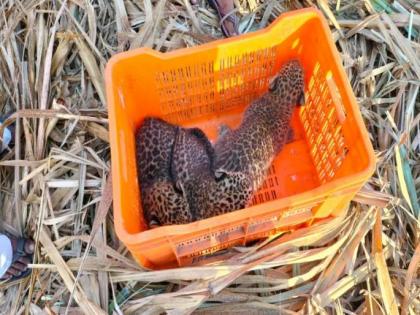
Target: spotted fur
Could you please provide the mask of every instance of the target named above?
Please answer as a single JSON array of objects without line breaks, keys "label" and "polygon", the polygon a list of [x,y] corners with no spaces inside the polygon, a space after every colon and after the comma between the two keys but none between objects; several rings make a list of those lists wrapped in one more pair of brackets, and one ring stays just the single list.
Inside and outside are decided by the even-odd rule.
[{"label": "spotted fur", "polygon": [[177,127],[158,118],[145,118],[142,124],[136,133],[136,149],[137,161],[139,172],[139,180],[142,186],[148,186],[155,182],[169,180],[171,180],[171,174],[170,170],[174,140],[177,132]]},{"label": "spotted fur", "polygon": [[142,124],[136,134],[138,175],[140,184],[143,210],[145,218],[149,225],[183,224],[191,222],[192,217],[183,193],[175,189],[171,174],[171,163],[174,143],[178,128],[175,126],[157,118],[145,118]]},{"label": "spotted fur", "polygon": [[172,182],[168,181],[158,181],[160,182],[155,182],[151,185],[145,187],[142,191],[143,208],[146,212],[146,216],[149,226],[157,225],[186,224],[192,222],[194,219],[191,212],[190,212],[188,204],[183,194],[176,190]]},{"label": "spotted fur", "polygon": [[172,177],[176,184],[177,188],[182,189],[182,185],[192,180],[196,177],[200,177],[203,172],[207,176],[212,176],[211,171],[214,152],[212,145],[203,131],[197,128],[188,129],[179,127],[174,144],[171,167]]},{"label": "spotted fur", "polygon": [[252,182],[253,191],[256,191],[261,185],[271,164],[278,153],[291,136],[290,127],[291,116],[296,105],[304,104],[304,80],[302,67],[298,61],[294,60],[283,65],[276,77],[271,83],[269,91],[260,98],[254,101],[245,111],[243,120],[238,128],[234,130],[229,130],[224,126],[214,147],[215,153],[214,167],[216,176],[225,172],[239,172],[245,174]]},{"label": "spotted fur", "polygon": [[145,217],[150,227],[156,225],[183,224],[225,213],[245,207],[251,196],[250,181],[244,174],[237,172],[226,172],[215,178],[212,165],[214,154],[213,147],[205,134],[198,128],[187,129],[175,126],[156,118],[146,118],[136,133],[138,170],[141,187],[142,203]]},{"label": "spotted fur", "polygon": [[204,208],[201,214],[202,219],[231,212],[237,210],[242,209],[247,206],[252,196],[252,183],[247,175],[240,172],[227,172],[220,177],[216,179],[216,185],[214,190],[208,195],[210,207]]},{"label": "spotted fur", "polygon": [[177,134],[173,154],[172,167],[173,177],[176,181],[176,186],[184,193],[194,220],[203,219],[242,208],[246,206],[251,196],[250,182],[247,177],[240,173],[236,172],[228,172],[216,179],[212,167],[213,158],[214,156],[213,149],[207,137],[201,130],[196,128],[190,129],[185,129],[181,128]]}]

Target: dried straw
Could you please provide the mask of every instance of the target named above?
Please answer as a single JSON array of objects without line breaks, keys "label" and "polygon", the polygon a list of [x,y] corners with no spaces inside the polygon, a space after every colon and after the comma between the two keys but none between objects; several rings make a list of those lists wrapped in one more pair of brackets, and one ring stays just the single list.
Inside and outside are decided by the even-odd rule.
[{"label": "dried straw", "polygon": [[419,87],[420,83],[420,5],[414,0],[304,1],[235,1],[241,21],[240,30],[253,31],[266,26],[284,11],[309,6],[318,6],[328,20],[378,157],[376,173],[355,198],[345,215],[313,227],[278,236],[250,247],[229,249],[211,265],[180,268],[176,270],[147,271],[137,266],[116,236],[113,223],[110,194],[110,160],[107,116],[103,77],[106,60],[113,54],[134,47],[147,46],[165,52],[210,41],[222,36],[217,16],[204,0],[195,5],[186,0],[42,1],[3,0],[0,5],[0,109],[2,113],[15,111],[0,128],[14,123],[17,133],[14,147],[1,158],[0,165],[2,230],[33,235],[38,243],[32,277],[22,282],[1,284],[0,314],[7,314],[123,314],[190,314],[235,314],[246,311],[250,314],[398,314],[419,314],[420,210],[418,200],[420,189]]}]

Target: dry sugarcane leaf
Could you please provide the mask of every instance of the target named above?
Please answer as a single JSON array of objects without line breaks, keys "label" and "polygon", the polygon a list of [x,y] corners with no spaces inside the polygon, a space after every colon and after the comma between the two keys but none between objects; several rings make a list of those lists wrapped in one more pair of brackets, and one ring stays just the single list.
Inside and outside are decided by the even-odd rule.
[{"label": "dry sugarcane leaf", "polygon": [[[51,29],[51,37],[50,37],[44,63],[44,68],[42,86],[39,102],[40,109],[43,110],[47,109],[49,84],[50,84],[51,67],[55,36],[59,20],[61,17],[68,2],[64,1],[61,5],[60,9],[57,14],[55,21]],[[38,133],[36,151],[36,156],[39,160],[43,154],[44,148],[45,139],[44,134],[45,134],[44,125],[44,119],[41,117],[38,128]]]},{"label": "dry sugarcane leaf", "polygon": [[355,232],[349,240],[347,245],[341,253],[335,257],[333,261],[329,267],[325,271],[325,275],[319,278],[318,283],[316,287],[316,292],[320,292],[324,291],[329,287],[333,285],[338,279],[343,271],[344,271],[345,265],[358,247],[362,238],[363,238],[372,226],[374,222],[372,211],[368,211],[361,219],[359,224],[355,228],[356,234]]},{"label": "dry sugarcane leaf", "polygon": [[408,314],[408,310],[410,301],[412,299],[411,296],[411,286],[414,279],[418,279],[419,272],[418,270],[420,267],[420,244],[418,244],[408,268],[404,285],[403,300],[401,306],[401,315],[405,315]]},{"label": "dry sugarcane leaf", "polygon": [[344,34],[343,34],[339,24],[338,23],[333,13],[329,7],[328,2],[329,1],[323,0],[317,0],[318,5],[319,5],[326,15],[331,21],[341,36],[344,36]]},{"label": "dry sugarcane leaf", "polygon": [[93,122],[89,122],[87,125],[87,131],[93,135],[94,136],[108,143],[109,143],[109,134],[107,129],[101,125],[97,123]]},{"label": "dry sugarcane leaf", "polygon": [[[148,45],[161,52],[197,45],[222,36],[218,17],[206,2],[195,5],[179,0],[153,1],[126,0],[89,2],[82,0],[67,1],[62,16],[57,17],[63,1],[11,1],[1,2],[0,37],[0,109],[2,113],[18,111],[0,127],[16,126],[15,146],[2,155],[0,163],[0,229],[19,234],[20,226],[26,235],[36,235],[41,227],[54,237],[59,255],[66,259],[67,268],[73,272],[83,269],[82,284],[96,288],[89,298],[106,311],[107,292],[115,313],[160,313],[166,310],[172,314],[188,313],[198,306],[195,312],[268,312],[290,314],[314,313],[361,314],[365,312],[385,313],[392,305],[384,287],[391,286],[396,298],[410,315],[420,312],[415,266],[419,226],[414,203],[420,187],[417,150],[420,146],[418,123],[418,71],[420,8],[415,1],[320,1],[318,6],[324,11],[367,128],[378,157],[376,172],[368,183],[356,196],[357,203],[333,223],[305,228],[291,237],[283,234],[251,245],[233,248],[214,258],[208,265],[153,272],[140,270],[116,235],[111,214],[104,219],[89,255],[83,260],[83,254],[92,233],[92,226],[110,165],[106,112],[86,64],[96,66],[101,80],[104,67],[110,56],[127,48]],[[63,280],[56,265],[41,252],[32,267],[36,268],[31,280],[9,283],[0,289],[0,309],[6,314],[36,313],[65,314],[70,289]],[[284,11],[307,6],[316,6],[317,1],[263,1],[243,2],[234,0],[243,31],[253,31],[269,24]],[[357,255],[372,252],[373,229],[369,227],[359,243],[354,241],[363,224],[358,224],[370,205],[382,209],[382,225],[381,236],[384,248],[375,255]],[[335,279],[321,269],[335,270],[334,266],[348,273]],[[81,56],[74,38],[79,38],[87,48],[88,58]],[[332,281],[325,291],[310,294],[326,278]],[[45,110],[40,107],[43,83],[48,85]],[[399,171],[395,146],[406,150]],[[344,252],[348,261],[339,267],[333,258]],[[68,308],[69,314],[81,314],[84,310],[76,305]],[[207,287],[208,283],[221,292],[212,297]],[[407,193],[402,192],[399,174],[403,174]],[[51,71],[49,77],[43,77],[49,62]],[[59,21],[54,35],[51,31],[58,17]],[[65,106],[54,106],[65,99]],[[38,147],[42,147],[42,155],[38,157]],[[40,119],[45,121],[40,131]],[[42,136],[44,144],[37,141]]]},{"label": "dry sugarcane leaf", "polygon": [[96,91],[98,94],[102,104],[106,107],[105,86],[104,87],[103,75],[94,56],[91,51],[80,36],[75,36],[74,40],[78,48],[78,52],[89,75],[90,79],[95,87]]},{"label": "dry sugarcane leaf", "polygon": [[382,226],[381,211],[377,211],[373,235],[373,242],[372,246],[373,250],[374,260],[377,270],[377,276],[382,297],[385,308],[387,314],[399,314],[397,305],[397,301],[395,295],[393,291],[390,277],[385,258],[383,251],[382,240]]},{"label": "dry sugarcane leaf", "polygon": [[68,54],[69,53],[72,46],[72,39],[70,34],[68,33],[65,33],[61,34],[56,34],[59,39],[59,43],[56,49],[52,58],[51,65],[51,74],[54,75],[57,73],[57,70],[63,67],[65,61]]},{"label": "dry sugarcane leaf", "polygon": [[50,258],[54,263],[57,267],[58,271],[60,275],[63,279],[68,289],[72,291],[74,287],[74,296],[76,301],[79,305],[85,314],[107,314],[103,311],[96,305],[87,299],[86,295],[81,287],[76,284],[74,277],[65,262],[62,258],[43,227],[41,227],[39,238],[42,245]]}]

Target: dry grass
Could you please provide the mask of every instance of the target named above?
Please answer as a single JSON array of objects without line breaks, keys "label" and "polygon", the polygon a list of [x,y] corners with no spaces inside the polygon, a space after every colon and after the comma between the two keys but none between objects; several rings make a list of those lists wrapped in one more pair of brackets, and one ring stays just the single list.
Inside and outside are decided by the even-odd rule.
[{"label": "dry grass", "polygon": [[393,5],[381,0],[337,1],[259,1],[253,0],[235,1],[240,9],[241,29],[244,33],[264,27],[285,10],[318,4],[328,18],[347,73],[357,97],[379,160],[375,175],[357,196],[345,216],[309,229],[278,237],[253,247],[233,249],[226,253],[227,259],[208,266],[151,272],[141,270],[131,259],[114,232],[108,179],[110,163],[103,72],[106,61],[112,54],[135,47],[147,46],[164,51],[195,45],[221,37],[216,16],[203,0],[195,7],[186,0],[145,0],[83,1],[1,0],[0,5],[0,112],[17,111],[6,123],[16,123],[16,144],[0,161],[1,203],[1,229],[18,234],[23,232],[37,238],[37,250],[33,276],[24,282],[1,285],[0,312],[4,314],[100,314],[110,312],[118,314],[184,314],[194,312],[198,314],[242,313],[257,314],[316,314],[420,314],[420,286],[418,269],[420,260],[420,212],[418,202],[420,179],[419,87],[420,83],[420,5],[414,0],[391,1]]}]

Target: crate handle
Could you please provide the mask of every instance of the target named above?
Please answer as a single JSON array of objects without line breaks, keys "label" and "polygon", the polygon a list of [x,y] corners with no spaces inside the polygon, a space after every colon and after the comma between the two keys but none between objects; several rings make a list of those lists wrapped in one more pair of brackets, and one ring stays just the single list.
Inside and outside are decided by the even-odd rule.
[{"label": "crate handle", "polygon": [[338,121],[343,125],[346,119],[346,111],[345,111],[343,103],[336,84],[333,78],[331,70],[327,72],[326,79],[327,83],[333,103],[335,106]]}]

